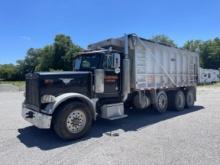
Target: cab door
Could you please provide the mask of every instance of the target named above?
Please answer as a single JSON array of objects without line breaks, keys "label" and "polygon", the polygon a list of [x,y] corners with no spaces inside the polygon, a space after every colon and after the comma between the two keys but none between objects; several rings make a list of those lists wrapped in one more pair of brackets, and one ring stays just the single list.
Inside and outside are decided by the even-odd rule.
[{"label": "cab door", "polygon": [[120,58],[120,54],[118,53],[108,53],[110,54],[105,54],[103,60],[104,78],[104,94],[110,96],[115,97],[113,96],[118,96],[121,90],[121,79]]}]

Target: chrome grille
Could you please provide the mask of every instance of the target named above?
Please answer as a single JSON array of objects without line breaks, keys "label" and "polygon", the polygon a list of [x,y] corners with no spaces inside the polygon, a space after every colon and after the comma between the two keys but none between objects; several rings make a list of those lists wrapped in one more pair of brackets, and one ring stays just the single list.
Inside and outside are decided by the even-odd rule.
[{"label": "chrome grille", "polygon": [[26,105],[33,109],[38,110],[39,110],[40,105],[40,101],[39,86],[39,79],[35,77],[34,78],[34,74],[28,74],[26,77],[26,92],[25,97],[26,95],[25,101]]}]

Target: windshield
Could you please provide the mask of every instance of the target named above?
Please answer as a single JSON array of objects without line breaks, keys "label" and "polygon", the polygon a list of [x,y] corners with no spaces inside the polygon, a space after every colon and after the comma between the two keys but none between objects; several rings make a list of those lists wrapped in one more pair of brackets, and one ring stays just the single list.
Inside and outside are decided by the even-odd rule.
[{"label": "windshield", "polygon": [[86,55],[82,55],[76,58],[73,63],[73,69],[76,70],[93,70],[97,68],[98,68],[98,67],[100,60],[100,54],[90,54]]}]

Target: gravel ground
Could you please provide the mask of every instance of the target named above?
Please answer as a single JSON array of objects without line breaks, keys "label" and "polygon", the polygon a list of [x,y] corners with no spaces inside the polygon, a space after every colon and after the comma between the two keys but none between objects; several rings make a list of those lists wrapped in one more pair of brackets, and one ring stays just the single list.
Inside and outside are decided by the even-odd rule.
[{"label": "gravel ground", "polygon": [[[21,104],[24,98],[22,92],[1,92],[0,95],[0,150],[0,164],[9,165],[50,164],[95,164],[93,165],[122,164],[128,165],[131,164],[186,164],[197,164],[220,165],[220,88],[209,88],[201,87],[198,91],[198,99],[194,108],[179,112],[168,111],[166,114],[160,115],[150,112],[140,111],[136,112],[132,111],[128,112],[129,117],[121,120],[111,121],[100,120],[95,122],[88,136],[78,141],[64,142],[60,140],[50,131],[37,129],[22,119],[20,114],[21,110]],[[108,136],[109,132],[119,133],[119,136]]]},{"label": "gravel ground", "polygon": [[19,90],[19,88],[13,85],[9,84],[0,84],[0,92],[18,92]]}]

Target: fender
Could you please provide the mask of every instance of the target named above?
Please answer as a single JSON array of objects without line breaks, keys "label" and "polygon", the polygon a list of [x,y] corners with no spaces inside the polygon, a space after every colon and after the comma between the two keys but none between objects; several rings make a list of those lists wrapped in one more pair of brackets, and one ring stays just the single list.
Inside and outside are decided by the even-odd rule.
[{"label": "fender", "polygon": [[45,109],[42,110],[43,113],[44,111],[44,113],[52,115],[58,106],[64,102],[70,99],[72,99],[76,98],[88,104],[88,105],[92,112],[93,118],[95,121],[96,117],[96,103],[97,99],[91,99],[84,95],[77,93],[66,93],[61,95],[60,95],[56,97],[56,101],[47,105]]}]

